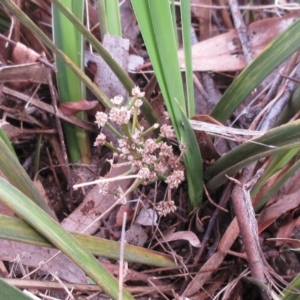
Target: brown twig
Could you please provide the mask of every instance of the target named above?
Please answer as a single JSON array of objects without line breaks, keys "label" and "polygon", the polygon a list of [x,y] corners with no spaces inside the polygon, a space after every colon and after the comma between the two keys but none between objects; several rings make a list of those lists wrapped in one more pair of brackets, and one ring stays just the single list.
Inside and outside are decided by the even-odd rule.
[{"label": "brown twig", "polygon": [[[263,118],[260,123],[258,127],[258,129],[262,131],[266,131],[273,127],[277,119],[282,112],[284,107],[290,99],[296,88],[298,87],[299,83],[295,82],[296,81],[289,80],[287,83],[285,88],[282,94],[276,102],[270,109],[267,113],[265,113]],[[300,62],[295,68],[291,75],[292,76],[296,77],[296,79],[300,79]]]},{"label": "brown twig", "polygon": [[[266,271],[265,269],[266,267],[263,260],[263,254],[260,247],[258,237],[258,229],[254,211],[250,195],[250,191],[253,186],[259,178],[263,173],[263,170],[258,170],[255,176],[251,178],[251,180],[242,183],[237,180],[233,178],[228,178],[237,183],[236,184],[232,192],[232,201],[234,209],[238,223],[249,265],[251,271],[252,277],[258,280],[263,283],[267,284]],[[269,294],[265,291],[261,290],[261,294],[264,299],[269,299]]]},{"label": "brown twig", "polygon": [[239,8],[238,1],[236,0],[229,0],[229,4],[234,23],[236,28],[238,32],[238,36],[240,41],[244,56],[247,64],[249,64],[252,60],[253,59],[249,44],[249,40],[247,32],[247,29],[245,25]]},{"label": "brown twig", "polygon": [[[209,223],[207,229],[203,238],[201,242],[201,247],[198,252],[194,258],[193,265],[197,264],[202,256],[203,253],[206,248],[210,235],[215,225],[216,220],[218,215],[219,215],[221,208],[217,207],[209,221]],[[226,204],[229,198],[231,189],[233,184],[231,183],[233,182],[229,182],[226,187],[224,191],[220,201],[219,204],[220,207],[225,207]]]},{"label": "brown twig", "polygon": [[59,118],[64,120],[70,123],[92,132],[97,132],[99,131],[96,125],[93,124],[79,119],[74,116],[68,116],[63,113],[60,109],[54,110],[53,106],[52,106],[37,99],[16,91],[4,86],[2,92],[3,90],[3,93],[12,98],[16,98],[20,100],[25,102],[29,102],[30,100],[30,104],[42,110],[54,115],[56,114]]},{"label": "brown twig", "polygon": [[48,84],[50,91],[50,93],[53,109],[54,107],[56,128],[57,129],[63,153],[63,157],[65,165],[64,168],[68,178],[67,178],[69,186],[69,196],[70,198],[69,203],[66,203],[68,208],[72,211],[73,195],[73,181],[71,173],[69,166],[69,162],[67,154],[66,146],[65,144],[63,132],[60,119],[57,114],[58,109],[57,108],[57,99],[55,89],[52,80],[51,72],[50,67],[47,71]]}]

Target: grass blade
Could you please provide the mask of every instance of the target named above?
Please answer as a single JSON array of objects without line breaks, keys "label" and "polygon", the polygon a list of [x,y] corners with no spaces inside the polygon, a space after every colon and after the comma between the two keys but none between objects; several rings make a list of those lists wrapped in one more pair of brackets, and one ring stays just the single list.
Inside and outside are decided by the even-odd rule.
[{"label": "grass blade", "polygon": [[221,99],[212,111],[211,116],[223,123],[229,118],[236,109],[243,101],[271,72],[291,55],[300,48],[300,20],[298,20],[280,35],[238,76],[238,77],[230,86],[226,91]]},{"label": "grass blade", "polygon": [[185,66],[186,88],[187,117],[192,118],[195,114],[195,105],[194,92],[193,75],[192,62],[191,39],[191,9],[190,0],[186,0],[181,2],[181,8],[182,30],[182,34],[184,46]]},{"label": "grass blade", "polygon": [[[81,34],[74,26],[58,9],[55,5],[52,5],[52,11],[53,33],[55,43],[60,50],[69,57],[76,66],[83,70],[83,39]],[[57,78],[57,83],[60,99],[63,102],[76,102],[85,98],[85,88],[80,79],[73,71],[68,68],[64,61],[57,57],[56,58],[56,64],[58,69]],[[67,141],[66,145],[72,162],[77,162],[80,160],[84,163],[89,163],[90,147],[88,136],[84,130],[66,122],[64,122],[65,136]],[[83,15],[84,1],[82,0],[77,1],[75,5],[71,0],[62,0],[62,4],[71,11],[81,20],[83,20]],[[86,114],[80,111],[77,115],[77,117],[83,120],[87,119]]]},{"label": "grass blade", "polygon": [[4,174],[9,181],[13,185],[22,192],[33,201],[55,220],[57,220],[56,216],[52,210],[45,201],[45,200],[39,192],[28,175],[23,168],[16,157],[11,151],[2,139],[0,139],[0,169]]},{"label": "grass blade", "polygon": [[[225,174],[230,176],[252,162],[260,158],[272,155],[281,151],[299,147],[300,139],[300,121],[298,120],[271,130],[261,137],[251,140],[260,144],[250,142],[240,145],[223,156],[205,171],[204,178],[209,181],[207,186],[210,190],[214,190],[227,180]],[[268,148],[269,144],[272,148]]]},{"label": "grass blade", "polygon": [[[0,214],[0,238],[2,239],[9,240],[31,244],[44,247],[53,247],[53,245],[45,238],[25,222],[15,217],[10,217]],[[89,236],[84,234],[70,233],[74,238],[90,252],[94,255],[118,260],[120,256],[120,246],[119,242]],[[176,265],[171,258],[154,251],[140,247],[134,246],[129,244],[125,244],[124,260],[130,262],[139,263],[161,267],[175,267]]]},{"label": "grass blade", "polygon": [[[57,223],[52,220],[46,213],[23,194],[8,183],[4,179],[0,178],[0,200],[14,211],[18,216],[26,221],[52,243],[56,248],[60,250],[76,264],[89,276],[113,299],[118,299],[118,282],[96,259],[93,255],[89,252]],[[125,290],[123,290],[123,299],[133,299],[133,297]]]},{"label": "grass blade", "polygon": [[187,150],[184,156],[184,161],[187,173],[188,185],[190,202],[193,207],[200,205],[202,200],[202,161],[200,152],[195,135],[186,117],[186,107],[182,80],[177,55],[176,41],[172,24],[172,18],[170,10],[169,1],[163,0],[132,0],[132,4],[152,63],[160,88],[173,125],[179,141],[183,140],[187,147]]},{"label": "grass blade", "polygon": [[2,279],[0,277],[0,287],[1,295],[2,299],[13,300],[32,300],[32,298],[26,295],[16,288],[6,282]]}]

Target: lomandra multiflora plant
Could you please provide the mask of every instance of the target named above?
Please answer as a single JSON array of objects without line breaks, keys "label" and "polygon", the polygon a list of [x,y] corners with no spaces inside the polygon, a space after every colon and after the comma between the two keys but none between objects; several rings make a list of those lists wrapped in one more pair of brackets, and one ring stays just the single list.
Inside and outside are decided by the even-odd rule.
[{"label": "lomandra multiflora plant", "polygon": [[[132,88],[132,96],[125,104],[123,96],[117,96],[110,100],[113,106],[108,113],[100,112],[96,113],[96,123],[99,128],[106,126],[112,129],[114,127],[110,122],[121,125],[123,133],[115,132],[119,138],[118,145],[114,145],[106,140],[106,136],[102,133],[98,135],[94,144],[96,146],[104,145],[114,151],[122,158],[128,161],[132,166],[130,173],[136,174],[140,184],[146,185],[159,180],[165,181],[168,185],[168,195],[167,200],[159,203],[156,207],[158,214],[163,216],[176,210],[176,206],[171,198],[171,190],[177,188],[181,182],[185,179],[183,165],[181,161],[185,150],[185,146],[181,141],[179,145],[180,155],[175,155],[172,147],[168,142],[169,139],[173,139],[175,135],[173,128],[168,125],[163,125],[155,124],[146,130],[139,124],[138,116],[140,113],[140,108],[143,103],[141,99],[145,94],[141,92],[139,87]],[[160,128],[160,135],[155,139],[149,136],[156,128]]]}]

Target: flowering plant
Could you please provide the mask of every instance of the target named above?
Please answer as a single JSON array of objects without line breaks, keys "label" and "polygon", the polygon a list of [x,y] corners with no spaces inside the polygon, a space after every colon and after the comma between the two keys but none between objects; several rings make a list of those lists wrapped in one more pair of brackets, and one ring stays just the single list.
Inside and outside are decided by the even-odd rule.
[{"label": "flowering plant", "polygon": [[[118,145],[116,146],[106,141],[106,136],[102,133],[98,134],[94,146],[105,145],[117,153],[123,158],[131,163],[132,167],[130,173],[137,175],[140,184],[146,184],[160,180],[164,180],[168,185],[169,190],[177,188],[180,183],[185,179],[184,172],[184,168],[181,162],[181,159],[185,151],[185,145],[181,142],[179,147],[180,149],[180,155],[175,155],[172,146],[168,144],[167,140],[176,137],[172,127],[168,125],[163,125],[155,124],[146,130],[139,124],[138,117],[140,113],[140,108],[143,103],[141,99],[145,94],[140,91],[139,87],[132,88],[132,98],[125,104],[123,104],[124,100],[123,96],[117,96],[111,99],[113,106],[108,114],[101,112],[97,112],[95,122],[99,127],[108,126],[112,129],[112,125],[108,121],[114,122],[122,127],[123,134],[118,133]],[[167,202],[157,206],[158,213],[162,215],[175,210],[174,202],[169,198]],[[160,127],[160,135],[155,139],[147,136],[153,131]]]}]

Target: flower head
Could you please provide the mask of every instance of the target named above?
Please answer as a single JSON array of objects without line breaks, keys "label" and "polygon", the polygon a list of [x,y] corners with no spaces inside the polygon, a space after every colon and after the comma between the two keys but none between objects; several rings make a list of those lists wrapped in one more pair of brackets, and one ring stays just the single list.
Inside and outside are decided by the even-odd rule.
[{"label": "flower head", "polygon": [[[109,182],[100,182],[97,184],[99,188],[99,194],[106,195],[108,192]],[[100,177],[100,179],[105,179],[102,177]]]},{"label": "flower head", "polygon": [[135,86],[132,90],[132,96],[136,98],[140,98],[144,97],[145,93],[140,91],[140,88],[137,86]]},{"label": "flower head", "polygon": [[163,137],[167,138],[171,138],[175,137],[175,133],[172,127],[173,126],[167,125],[162,125],[160,129],[161,135]]},{"label": "flower head", "polygon": [[100,133],[97,137],[94,143],[94,146],[100,146],[104,144],[106,140],[106,136],[102,133]]},{"label": "flower head", "polygon": [[95,122],[98,126],[99,128],[104,126],[106,123],[108,118],[107,114],[98,111],[95,116],[96,119]]},{"label": "flower head", "polygon": [[137,99],[134,104],[134,107],[138,108],[142,106],[143,102],[141,99]]},{"label": "flower head", "polygon": [[177,188],[180,183],[184,180],[184,172],[181,170],[174,170],[172,174],[168,176],[165,182],[168,183],[170,188],[172,189]]},{"label": "flower head", "polygon": [[169,213],[173,212],[177,209],[175,205],[174,206],[174,201],[170,200],[171,201],[163,201],[159,202],[156,206],[156,209],[159,215],[161,216],[165,216]]},{"label": "flower head", "polygon": [[110,111],[109,115],[109,119],[114,122],[115,122],[120,125],[123,124],[127,124],[129,121],[131,116],[130,112],[126,107],[122,107],[118,108],[117,107],[113,107]]},{"label": "flower head", "polygon": [[111,99],[111,101],[113,104],[118,106],[121,105],[124,100],[123,96],[115,96],[115,97]]}]

